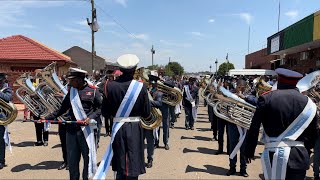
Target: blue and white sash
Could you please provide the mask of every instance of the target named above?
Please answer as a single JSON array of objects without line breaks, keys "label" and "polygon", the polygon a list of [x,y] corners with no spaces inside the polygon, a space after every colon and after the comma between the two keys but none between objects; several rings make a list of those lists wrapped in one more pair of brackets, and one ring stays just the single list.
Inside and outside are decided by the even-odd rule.
[{"label": "blue and white sash", "polygon": [[[97,168],[96,157],[96,151],[94,135],[94,130],[93,132],[94,127],[90,126],[82,126],[81,128],[83,132],[86,139],[87,144],[89,149],[89,157],[88,174],[89,178],[93,176],[95,173]],[[87,116],[82,106],[82,105],[78,92],[79,91],[75,88],[71,87],[70,92],[70,100],[72,107],[73,112],[76,119],[79,120],[83,120],[87,119]]]},{"label": "blue and white sash", "polygon": [[184,87],[187,97],[186,99],[191,103],[192,107],[192,115],[194,119],[194,121],[196,121],[197,115],[197,110],[196,106],[195,101],[192,97],[190,93],[189,87],[190,86],[186,85]]},{"label": "blue and white sash", "polygon": [[[138,97],[143,86],[143,84],[135,80],[132,80],[123,100],[122,101],[116,114],[115,118],[122,118],[129,117],[129,116],[136,101]],[[113,153],[112,144],[116,135],[116,134],[125,122],[126,121],[114,121],[112,129],[112,134],[110,143],[107,149],[95,175],[92,179],[105,179],[106,176],[113,156]]]},{"label": "blue and white sash", "polygon": [[[290,125],[282,134],[277,137],[270,137],[264,133],[265,148],[261,156],[261,161],[263,169],[265,179],[285,179],[286,175],[287,165],[291,149],[291,147],[296,146],[304,146],[303,142],[295,141],[304,131],[309,125],[312,121],[316,113],[317,107],[309,97],[308,102],[304,109],[301,113]],[[272,166],[270,162],[269,152],[274,152]]]},{"label": "blue and white sash", "polygon": [[3,137],[5,144],[9,149],[12,154],[12,147],[10,142],[10,138],[8,130],[8,127],[6,126],[4,126],[5,128],[4,136]]},{"label": "blue and white sash", "polygon": [[246,136],[247,130],[237,125],[238,130],[239,134],[239,141],[236,146],[233,150],[232,152],[229,156],[230,159],[233,159],[237,154],[237,153],[241,147],[243,143]]}]

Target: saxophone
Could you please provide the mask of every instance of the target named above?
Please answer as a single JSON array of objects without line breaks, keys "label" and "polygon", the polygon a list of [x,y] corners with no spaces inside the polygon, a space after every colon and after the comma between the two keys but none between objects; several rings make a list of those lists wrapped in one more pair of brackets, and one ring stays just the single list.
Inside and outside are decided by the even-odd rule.
[{"label": "saxophone", "polygon": [[[0,125],[5,126],[11,123],[16,119],[18,111],[17,110],[16,106],[11,102],[7,102],[4,100],[0,98]],[[0,90],[2,92],[7,88],[4,88]]]}]

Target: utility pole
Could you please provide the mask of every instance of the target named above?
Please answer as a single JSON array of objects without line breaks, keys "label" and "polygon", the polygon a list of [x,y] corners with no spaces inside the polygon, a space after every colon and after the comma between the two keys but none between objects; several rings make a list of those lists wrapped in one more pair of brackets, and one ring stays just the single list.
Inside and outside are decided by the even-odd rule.
[{"label": "utility pole", "polygon": [[279,0],[278,13],[278,31],[279,33],[280,20],[280,6],[281,8],[280,4],[280,0]]},{"label": "utility pole", "polygon": [[96,54],[95,50],[94,46],[95,48],[94,37],[94,33],[98,31],[99,27],[98,23],[97,22],[96,10],[94,6],[94,0],[91,0],[92,10],[91,8],[92,12],[91,21],[90,23],[89,18],[87,18],[87,22],[91,29],[92,47],[92,53],[91,58],[92,72],[93,74],[94,68],[94,59]]},{"label": "utility pole", "polygon": [[218,60],[217,58],[215,62],[216,66],[216,76],[217,74],[217,68]]},{"label": "utility pole", "polygon": [[227,71],[226,72],[230,71],[229,70],[229,66],[228,53],[227,54],[226,58],[227,66]]},{"label": "utility pole", "polygon": [[169,57],[169,64],[171,61],[171,57]]},{"label": "utility pole", "polygon": [[153,56],[155,53],[155,51],[152,44],[151,55],[152,53],[152,69],[154,69],[154,61]]},{"label": "utility pole", "polygon": [[250,45],[250,25],[249,25],[248,38],[248,53],[249,55]]},{"label": "utility pole", "polygon": [[211,65],[209,66],[210,70],[210,74],[211,74],[211,70],[212,66]]}]

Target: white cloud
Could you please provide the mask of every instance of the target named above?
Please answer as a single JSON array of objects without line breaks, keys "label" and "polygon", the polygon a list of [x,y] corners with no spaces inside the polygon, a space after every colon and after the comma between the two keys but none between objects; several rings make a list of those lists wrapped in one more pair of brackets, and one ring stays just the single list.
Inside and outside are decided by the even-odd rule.
[{"label": "white cloud", "polygon": [[88,26],[87,20],[83,20],[81,21],[77,21],[76,24],[84,26]]},{"label": "white cloud", "polygon": [[299,14],[300,13],[296,10],[291,10],[293,11],[289,11],[285,13],[285,15],[292,19],[295,19]]},{"label": "white cloud", "polygon": [[209,19],[208,22],[210,23],[214,23],[215,21],[215,19]]},{"label": "white cloud", "polygon": [[234,15],[239,17],[243,20],[249,25],[250,25],[253,19],[253,16],[249,13],[237,13],[239,14],[234,14]]},{"label": "white cloud", "polygon": [[123,6],[123,7],[127,7],[127,0],[115,0],[115,2]]},{"label": "white cloud", "polygon": [[1,2],[0,11],[1,18],[0,19],[0,27],[5,27],[26,28],[34,28],[35,26],[27,22],[28,21],[22,18],[24,18],[26,13],[26,9],[30,9],[51,7],[55,7],[62,6],[66,4],[65,2],[57,1],[42,2],[40,1],[10,1],[3,1],[5,2]]},{"label": "white cloud", "polygon": [[74,28],[63,26],[59,26],[59,29],[64,32],[77,33],[89,33],[89,32],[82,30]]},{"label": "white cloud", "polygon": [[188,34],[190,34],[194,36],[200,37],[204,37],[205,35],[203,33],[199,32],[188,32]]},{"label": "white cloud", "polygon": [[192,47],[192,44],[188,43],[177,43],[165,40],[160,40],[159,42],[163,44],[164,45],[178,47],[182,48],[180,47],[185,48]]},{"label": "white cloud", "polygon": [[129,37],[134,38],[140,40],[148,40],[149,38],[150,37],[146,34],[130,34]]}]

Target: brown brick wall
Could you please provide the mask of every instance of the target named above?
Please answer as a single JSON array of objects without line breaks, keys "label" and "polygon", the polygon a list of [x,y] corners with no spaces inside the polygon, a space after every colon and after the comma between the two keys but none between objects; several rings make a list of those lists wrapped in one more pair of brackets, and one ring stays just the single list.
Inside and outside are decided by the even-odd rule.
[{"label": "brown brick wall", "polygon": [[248,69],[271,69],[271,65],[270,61],[273,60],[280,58],[277,56],[271,55],[267,55],[267,48],[265,48],[247,55],[246,54],[245,61],[245,68]]},{"label": "brown brick wall", "polygon": [[310,55],[309,55],[308,59],[304,60],[300,60],[300,58],[301,52],[293,54],[286,55],[285,60],[285,64],[280,67],[282,67],[294,70],[299,72],[303,74],[308,73],[311,71],[317,70],[320,69],[319,63],[318,65],[318,67],[316,62],[319,61],[320,63],[320,48],[316,48],[309,51],[308,51]]}]

